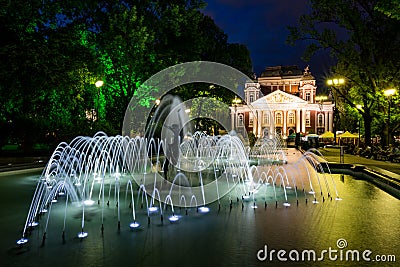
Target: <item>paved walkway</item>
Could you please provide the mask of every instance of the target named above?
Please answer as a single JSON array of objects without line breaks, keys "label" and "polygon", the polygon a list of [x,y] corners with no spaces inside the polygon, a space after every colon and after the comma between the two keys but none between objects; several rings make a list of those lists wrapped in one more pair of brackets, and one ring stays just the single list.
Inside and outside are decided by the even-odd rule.
[{"label": "paved walkway", "polygon": [[[358,164],[363,165],[373,170],[386,174],[394,173],[400,176],[400,163],[394,163],[387,161],[367,159],[367,158],[361,156],[357,156],[349,154],[344,154],[344,163],[353,164]],[[336,148],[319,148],[318,150],[320,151],[328,162],[335,162],[340,163],[340,149]]]},{"label": "paved walkway", "polygon": [[32,168],[44,167],[48,160],[48,158],[46,157],[42,157],[38,156],[36,157],[20,157],[14,156],[16,157],[0,157],[0,172],[5,172],[10,171],[27,169]]}]

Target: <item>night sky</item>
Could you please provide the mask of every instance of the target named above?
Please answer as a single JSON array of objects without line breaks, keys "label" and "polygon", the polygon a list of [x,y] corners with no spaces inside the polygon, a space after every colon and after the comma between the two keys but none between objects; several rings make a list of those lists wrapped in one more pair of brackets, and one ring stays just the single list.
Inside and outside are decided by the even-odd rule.
[{"label": "night sky", "polygon": [[329,66],[333,64],[333,61],[326,52],[319,53],[312,58],[310,62],[304,62],[301,58],[306,45],[299,43],[294,47],[284,44],[289,33],[287,29],[288,25],[295,26],[300,15],[309,12],[310,8],[307,3],[307,0],[206,0],[208,6],[202,11],[206,14],[212,17],[217,25],[228,35],[228,41],[231,43],[240,43],[246,45],[250,51],[254,70],[258,77],[266,66],[291,65],[298,65],[302,70],[309,64],[311,71],[319,83],[323,82],[325,76],[329,70]]}]

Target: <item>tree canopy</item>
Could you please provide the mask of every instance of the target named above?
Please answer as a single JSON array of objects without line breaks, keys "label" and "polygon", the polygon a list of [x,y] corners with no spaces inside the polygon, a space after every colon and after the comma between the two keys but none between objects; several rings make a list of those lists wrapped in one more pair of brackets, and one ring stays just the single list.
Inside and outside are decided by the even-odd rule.
[{"label": "tree canopy", "polygon": [[[201,12],[206,4],[201,0],[158,1],[148,0],[28,1],[2,1],[0,8],[0,33],[8,38],[0,39],[0,56],[2,63],[0,70],[0,125],[2,129],[0,139],[0,147],[5,143],[19,143],[27,152],[34,142],[53,142],[65,141],[77,135],[90,135],[99,130],[112,134],[120,133],[126,106],[141,84],[152,75],[169,66],[189,61],[200,60],[214,61],[230,65],[249,75],[253,72],[248,49],[240,44],[230,44],[226,34],[216,25],[212,19]],[[93,84],[98,80],[104,80],[104,85],[98,88]],[[204,86],[192,91],[197,93],[208,89]],[[152,100],[144,97],[140,105]]]},{"label": "tree canopy", "polygon": [[[376,0],[341,0],[337,1],[321,0],[310,0],[312,11],[300,17],[298,27],[289,27],[290,33],[288,39],[289,43],[294,44],[299,41],[305,41],[308,45],[303,57],[310,58],[319,50],[326,49],[330,50],[332,56],[337,59],[338,65],[333,67],[331,77],[338,77],[345,78],[346,85],[331,88],[336,101],[339,106],[338,111],[354,108],[359,104],[363,107],[357,111],[361,113],[364,122],[366,143],[370,144],[372,135],[378,134],[385,137],[383,131],[386,120],[384,114],[388,112],[388,98],[383,95],[385,89],[399,86],[400,52],[398,48],[400,44],[399,20],[393,19],[381,12],[379,6],[383,2]],[[399,114],[397,108],[389,127],[392,135],[399,129],[394,126],[399,124]],[[396,106],[398,102],[396,95],[392,100]],[[352,127],[349,125],[342,125],[342,127]]]}]

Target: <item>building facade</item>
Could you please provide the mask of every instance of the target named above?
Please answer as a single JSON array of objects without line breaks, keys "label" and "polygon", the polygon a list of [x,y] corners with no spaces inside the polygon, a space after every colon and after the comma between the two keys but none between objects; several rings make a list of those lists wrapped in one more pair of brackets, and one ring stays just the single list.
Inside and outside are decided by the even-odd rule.
[{"label": "building facade", "polygon": [[267,67],[258,79],[251,83],[246,83],[244,92],[245,94],[245,103],[235,103],[231,108],[231,123],[232,128],[239,132],[253,132],[255,136],[260,137],[275,133],[280,135],[285,138],[292,134],[299,133],[308,134],[312,133],[321,134],[326,131],[333,131],[333,111],[334,105],[332,101],[328,98],[317,97],[316,92],[317,90],[316,81],[307,66],[302,72],[297,66],[277,66],[275,67]]}]

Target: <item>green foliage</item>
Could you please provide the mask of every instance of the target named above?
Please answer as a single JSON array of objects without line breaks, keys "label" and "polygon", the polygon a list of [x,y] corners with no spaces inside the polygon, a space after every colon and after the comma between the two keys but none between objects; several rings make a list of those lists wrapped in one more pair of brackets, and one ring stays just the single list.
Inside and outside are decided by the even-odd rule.
[{"label": "green foliage", "polygon": [[377,10],[383,13],[389,17],[392,18],[399,20],[400,20],[400,2],[397,0],[379,0],[375,8]]},{"label": "green foliage", "polygon": [[[298,27],[289,27],[290,33],[287,41],[293,45],[298,41],[308,41],[308,46],[303,57],[308,59],[320,49],[327,49],[331,51],[331,55],[337,59],[338,65],[332,69],[332,75],[346,78],[346,85],[332,88],[335,99],[342,110],[347,110],[347,106],[354,108],[357,103],[363,106],[361,114],[365,123],[365,130],[366,142],[369,143],[372,129],[378,129],[374,125],[385,124],[380,112],[387,104],[387,99],[382,96],[383,90],[392,87],[398,88],[400,83],[399,77],[400,61],[400,34],[398,30],[400,26],[400,21],[391,19],[379,11],[379,6],[384,1],[342,0],[338,1],[320,0],[311,0],[312,10],[310,14],[305,14],[300,18]],[[398,108],[393,116],[398,117]],[[346,122],[346,117],[341,120]]]},{"label": "green foliage", "polygon": [[[165,68],[178,63],[197,60],[210,60],[232,65],[247,74],[251,73],[251,63],[248,50],[245,46],[237,44],[229,44],[225,33],[215,25],[214,21],[199,11],[206,5],[202,0],[155,1],[151,0],[143,0],[31,1],[7,1],[0,5],[0,31],[5,38],[0,38],[0,126],[5,130],[0,137],[5,142],[18,140],[23,143],[32,144],[38,140],[46,140],[50,142],[68,141],[76,135],[91,135],[100,129],[109,134],[116,134],[120,132],[126,107],[132,97],[140,99],[134,104],[148,106],[155,100],[150,97],[149,91],[157,88],[145,88],[141,92],[137,90],[150,76]],[[177,89],[186,99],[203,94],[202,90],[189,91],[194,87],[189,86]],[[218,96],[218,91],[207,95],[227,102],[230,96]],[[104,85],[97,89],[93,84],[100,79],[104,81]]]}]

